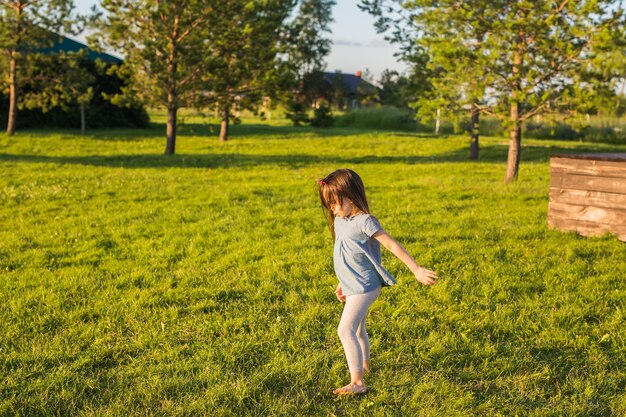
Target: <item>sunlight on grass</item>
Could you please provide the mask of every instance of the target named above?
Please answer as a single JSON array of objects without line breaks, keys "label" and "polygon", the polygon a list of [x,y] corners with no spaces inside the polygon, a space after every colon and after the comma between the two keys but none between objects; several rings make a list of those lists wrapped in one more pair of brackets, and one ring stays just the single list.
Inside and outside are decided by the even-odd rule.
[{"label": "sunlight on grass", "polygon": [[[2,385],[0,389],[0,415],[99,415],[324,416],[625,415],[626,355],[624,328],[626,254],[624,244],[611,236],[591,239],[546,228],[549,182],[549,154],[570,151],[626,151],[626,147],[553,141],[524,141],[519,183],[504,186],[506,140],[482,137],[481,161],[468,162],[468,139],[456,136],[438,138],[404,133],[301,129],[277,125],[234,125],[230,142],[219,144],[210,129],[197,120],[181,127],[175,156],[164,156],[164,129],[97,131],[83,137],[72,132],[25,132],[11,138],[0,135],[0,222],[0,268]],[[434,288],[419,286],[399,261],[386,253],[382,260],[400,281],[373,305],[368,325],[372,342],[373,372],[368,381],[371,392],[362,398],[334,398],[329,390],[346,381],[347,369],[336,330],[342,306],[333,297],[332,245],[315,192],[314,180],[341,166],[355,169],[364,178],[372,210],[385,228],[423,264],[437,271],[443,279]]]}]

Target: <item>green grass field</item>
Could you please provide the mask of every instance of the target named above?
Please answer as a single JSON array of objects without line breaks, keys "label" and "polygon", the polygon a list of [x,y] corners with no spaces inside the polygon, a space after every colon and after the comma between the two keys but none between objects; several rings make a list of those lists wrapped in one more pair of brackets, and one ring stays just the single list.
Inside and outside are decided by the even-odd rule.
[{"label": "green grass field", "polygon": [[[507,145],[503,138],[481,138],[481,161],[469,163],[467,137],[434,138],[403,133],[381,133],[342,129],[322,130],[246,124],[233,127],[231,142],[219,144],[203,125],[186,124],[181,128],[175,157],[162,155],[165,145],[163,125],[144,131],[107,130],[83,137],[72,132],[25,132],[13,137],[0,136],[0,324],[0,416],[303,416],[621,416],[626,414],[626,341],[624,333],[626,298],[626,245],[613,237],[587,238],[551,230],[546,225],[549,184],[549,154],[558,151],[626,151],[626,146],[525,140],[519,182],[503,185]],[[339,167],[352,167],[364,178],[372,211],[386,229],[424,265],[439,272],[441,283],[428,288],[418,284],[400,262],[387,252],[382,259],[400,284],[385,290],[369,314],[373,373],[367,378],[370,393],[357,398],[335,398],[330,390],[348,382],[347,368],[336,330],[342,307],[333,296],[332,243],[317,199],[314,180]]]}]

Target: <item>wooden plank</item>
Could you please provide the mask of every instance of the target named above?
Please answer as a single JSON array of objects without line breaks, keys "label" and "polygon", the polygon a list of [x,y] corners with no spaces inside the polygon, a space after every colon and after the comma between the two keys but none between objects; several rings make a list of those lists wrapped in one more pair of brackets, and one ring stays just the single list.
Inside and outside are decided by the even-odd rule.
[{"label": "wooden plank", "polygon": [[565,158],[572,159],[593,160],[616,161],[626,161],[626,153],[580,153],[576,154],[574,153],[572,154],[552,154],[550,158]]},{"label": "wooden plank", "polygon": [[586,205],[578,205],[566,204],[555,202],[551,202],[549,205],[549,214],[563,218],[604,224],[609,225],[626,225],[626,209],[604,208],[597,207]]},{"label": "wooden plank", "polygon": [[587,205],[604,208],[611,208],[622,209],[626,208],[626,194],[621,194],[582,190],[578,190],[555,188],[550,188],[550,202],[579,205]]},{"label": "wooden plank", "polygon": [[555,188],[579,190],[597,191],[621,194],[626,194],[626,178],[602,177],[586,175],[570,174],[568,172],[558,169],[553,169],[551,172],[551,176],[550,187]]},{"label": "wooden plank", "polygon": [[548,217],[548,225],[553,228],[566,231],[574,231],[584,236],[599,236],[608,233],[615,235],[620,240],[626,242],[626,226],[612,226],[577,220],[558,218],[560,217]]},{"label": "wooden plank", "polygon": [[570,159],[568,158],[552,158],[550,161],[550,166],[552,170],[565,171],[569,174],[594,175],[608,177],[626,178],[626,161],[622,162],[606,161]]}]

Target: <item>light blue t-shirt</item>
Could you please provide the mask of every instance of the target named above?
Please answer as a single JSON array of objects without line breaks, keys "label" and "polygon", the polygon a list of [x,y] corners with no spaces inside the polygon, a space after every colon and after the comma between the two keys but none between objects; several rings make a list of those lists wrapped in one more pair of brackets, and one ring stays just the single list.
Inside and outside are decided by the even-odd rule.
[{"label": "light blue t-shirt", "polygon": [[370,214],[362,213],[351,217],[345,218],[336,217],[334,221],[335,238],[334,251],[334,267],[344,295],[350,295],[366,293],[374,290],[381,286],[390,286],[396,284],[394,277],[381,265],[380,243],[372,236],[377,232],[383,230],[376,218]]}]

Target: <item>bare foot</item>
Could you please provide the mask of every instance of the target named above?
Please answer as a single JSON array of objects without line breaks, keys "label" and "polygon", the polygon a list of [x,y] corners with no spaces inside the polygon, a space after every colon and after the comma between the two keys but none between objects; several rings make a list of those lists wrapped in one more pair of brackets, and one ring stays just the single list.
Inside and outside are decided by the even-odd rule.
[{"label": "bare foot", "polygon": [[358,384],[352,383],[343,387],[333,390],[333,394],[340,395],[352,395],[363,394],[367,392],[367,388],[366,388],[365,384],[360,385]]}]

